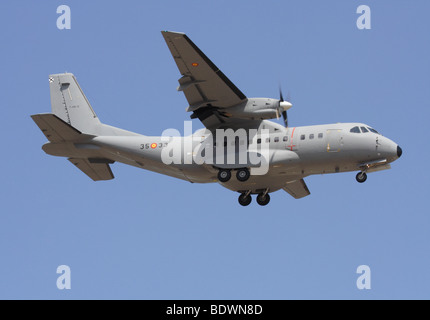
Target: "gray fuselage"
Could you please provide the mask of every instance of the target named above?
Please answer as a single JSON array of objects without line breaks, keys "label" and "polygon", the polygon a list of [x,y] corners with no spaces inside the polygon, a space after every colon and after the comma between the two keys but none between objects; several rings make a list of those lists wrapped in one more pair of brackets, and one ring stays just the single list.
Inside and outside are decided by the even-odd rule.
[{"label": "gray fuselage", "polygon": [[[265,147],[269,149],[269,155],[268,172],[263,175],[252,175],[245,183],[232,178],[229,182],[220,184],[231,190],[241,192],[248,190],[252,193],[258,193],[262,190],[276,191],[282,188],[287,181],[301,179],[309,175],[356,171],[367,165],[382,162],[387,169],[390,163],[398,158],[398,145],[389,139],[379,134],[372,132],[349,132],[353,127],[371,128],[366,125],[358,123],[341,123],[335,124],[285,128],[277,123],[265,120],[261,122],[260,129],[267,129],[269,133],[269,138]],[[223,165],[209,164],[185,163],[184,146],[188,144],[194,151],[199,145],[204,144],[209,135],[207,130],[202,129],[195,132],[192,136],[176,138],[175,146],[169,145],[172,150],[182,154],[181,163],[165,164],[162,159],[163,149],[167,147],[166,138],[140,135],[128,136],[113,136],[83,137],[82,141],[71,143],[47,143],[43,148],[48,154],[67,157],[84,156],[91,158],[104,158],[196,183],[218,182],[217,175],[218,169]]]}]

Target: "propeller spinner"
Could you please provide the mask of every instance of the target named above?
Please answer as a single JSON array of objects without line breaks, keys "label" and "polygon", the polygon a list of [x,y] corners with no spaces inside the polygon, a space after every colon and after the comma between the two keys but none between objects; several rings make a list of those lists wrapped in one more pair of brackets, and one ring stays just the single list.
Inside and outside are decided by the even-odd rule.
[{"label": "propeller spinner", "polygon": [[284,121],[285,127],[288,127],[288,123],[287,110],[289,110],[292,106],[293,105],[289,102],[284,100],[282,90],[280,87],[280,95],[279,106],[279,110],[282,110],[282,116]]}]

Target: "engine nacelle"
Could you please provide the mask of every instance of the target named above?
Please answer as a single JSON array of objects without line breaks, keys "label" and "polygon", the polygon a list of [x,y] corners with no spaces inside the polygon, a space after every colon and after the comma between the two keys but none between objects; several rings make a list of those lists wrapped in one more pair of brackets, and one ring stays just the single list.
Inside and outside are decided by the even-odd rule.
[{"label": "engine nacelle", "polygon": [[292,106],[289,102],[281,101],[277,99],[265,98],[249,98],[246,102],[230,108],[226,109],[219,109],[220,113],[226,116],[233,116],[239,118],[257,120],[272,119],[280,117],[282,112],[288,110]]}]

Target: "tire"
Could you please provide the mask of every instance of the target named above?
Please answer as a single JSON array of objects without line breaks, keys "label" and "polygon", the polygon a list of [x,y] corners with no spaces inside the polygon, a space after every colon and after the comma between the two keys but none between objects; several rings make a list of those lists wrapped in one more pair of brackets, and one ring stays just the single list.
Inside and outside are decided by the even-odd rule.
[{"label": "tire", "polygon": [[252,201],[252,197],[250,195],[246,196],[245,194],[241,194],[238,199],[240,205],[244,206],[248,206]]},{"label": "tire", "polygon": [[357,182],[362,183],[364,183],[367,179],[367,174],[364,172],[359,172],[356,176],[356,178]]},{"label": "tire", "polygon": [[229,170],[219,170],[218,175],[218,179],[219,181],[224,183],[229,181],[231,178],[231,171]]},{"label": "tire", "polygon": [[242,169],[239,169],[236,174],[236,177],[238,181],[244,182],[248,180],[250,176],[250,173],[248,169],[246,168]]},{"label": "tire", "polygon": [[261,206],[266,206],[270,201],[270,196],[271,195],[267,194],[263,197],[263,194],[259,194],[256,199],[258,204]]}]

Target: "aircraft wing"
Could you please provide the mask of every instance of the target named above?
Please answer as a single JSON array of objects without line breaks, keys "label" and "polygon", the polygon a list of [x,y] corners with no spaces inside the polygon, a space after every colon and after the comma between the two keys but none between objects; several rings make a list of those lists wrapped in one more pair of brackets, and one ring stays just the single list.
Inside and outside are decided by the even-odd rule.
[{"label": "aircraft wing", "polygon": [[248,101],[246,97],[225,75],[184,33],[167,32],[161,32],[182,76],[179,80],[179,84],[178,91],[183,91],[189,104],[187,111],[193,112],[192,118],[199,118],[202,123],[209,129],[223,123],[239,122],[243,124],[244,121],[251,122],[248,120],[229,118],[223,115],[219,111],[239,104]]},{"label": "aircraft wing", "polygon": [[311,194],[304,180],[300,179],[301,180],[291,181],[293,182],[288,182],[283,189],[285,191],[295,198],[298,199],[302,198]]}]

